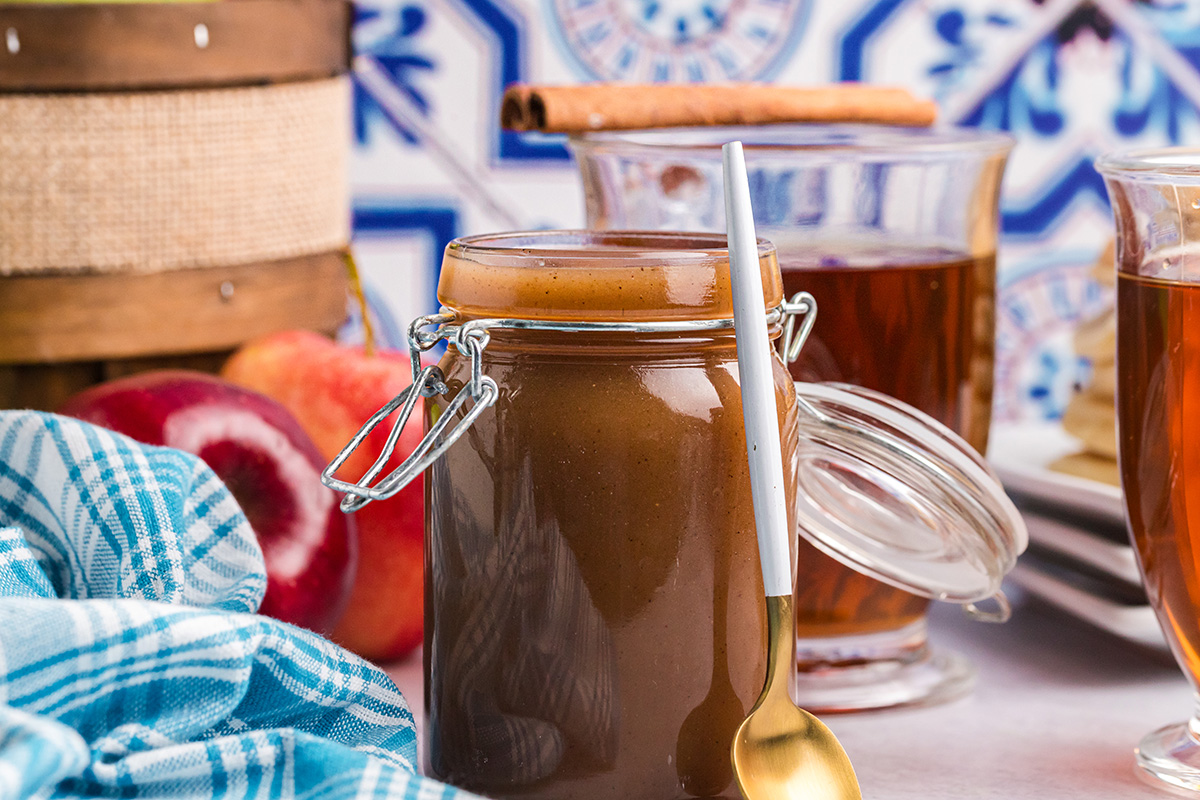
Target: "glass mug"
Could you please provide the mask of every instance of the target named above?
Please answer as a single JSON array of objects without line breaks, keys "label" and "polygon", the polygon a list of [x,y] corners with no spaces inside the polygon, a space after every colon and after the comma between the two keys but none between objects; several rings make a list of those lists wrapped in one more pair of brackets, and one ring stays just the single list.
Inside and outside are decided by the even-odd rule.
[{"label": "glass mug", "polygon": [[[700,233],[547,231],[466,237],[448,245],[438,288],[442,309],[409,325],[414,384],[374,414],[322,475],[324,483],[347,494],[342,509],[388,498],[426,468],[424,769],[435,778],[494,797],[676,800],[683,797],[737,798],[729,754],[733,735],[762,689],[766,668],[765,604],[750,491],[725,237]],[[1021,519],[980,456],[952,432],[912,408],[860,387],[794,383],[780,357],[773,368],[791,524],[850,565],[925,593],[959,602],[976,617],[1005,618],[999,583],[1027,542]],[[764,315],[788,357],[801,351],[814,316],[811,296],[785,302],[774,247],[760,239]],[[375,426],[392,426],[388,445],[367,474],[354,483],[332,477]],[[388,463],[400,431],[423,396],[426,437],[398,466]],[[448,345],[439,365],[424,365],[420,355],[443,341]],[[993,596],[1002,604],[1000,613],[980,612],[975,603]]]},{"label": "glass mug", "polygon": [[[1095,165],[1105,179],[1117,224],[1117,396],[1119,460],[1128,523],[1148,595],[1170,647],[1194,691],[1200,691],[1200,149],[1168,148],[1108,154]],[[1200,694],[1191,720],[1150,733],[1135,751],[1138,765],[1148,774],[1171,785],[1200,793]]]},{"label": "glass mug", "polygon": [[[981,453],[986,449],[993,385],[995,262],[1000,182],[1011,140],[1007,135],[964,129],[925,130],[866,126],[771,126],[767,127],[594,133],[573,137],[570,143],[582,174],[589,226],[600,228],[724,230],[720,144],[737,138],[744,144],[757,231],[777,246],[785,293],[809,291],[820,310],[815,327],[791,373],[797,381],[841,381],[883,392],[921,410],[958,433]],[[798,645],[797,701],[805,708],[827,712],[920,704],[951,699],[968,691],[974,672],[960,655],[929,649],[924,621],[929,600],[847,568],[801,540],[795,598]]]}]

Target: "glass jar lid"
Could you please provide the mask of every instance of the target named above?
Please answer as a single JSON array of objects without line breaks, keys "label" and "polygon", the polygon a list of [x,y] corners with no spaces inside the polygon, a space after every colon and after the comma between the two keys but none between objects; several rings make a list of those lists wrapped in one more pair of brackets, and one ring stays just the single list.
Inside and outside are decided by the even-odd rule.
[{"label": "glass jar lid", "polygon": [[929,416],[880,393],[852,385],[797,383],[799,426],[797,511],[800,533],[818,549],[858,571],[918,595],[968,605],[995,596],[1005,617],[1008,608],[999,592],[1000,583],[1029,541],[1021,516],[986,462],[957,435]]}]

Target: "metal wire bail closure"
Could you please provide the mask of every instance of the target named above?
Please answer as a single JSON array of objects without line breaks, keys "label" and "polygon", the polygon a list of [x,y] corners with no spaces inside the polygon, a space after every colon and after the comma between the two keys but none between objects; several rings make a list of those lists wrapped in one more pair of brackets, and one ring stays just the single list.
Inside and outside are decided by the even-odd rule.
[{"label": "metal wire bail closure", "polygon": [[[412,384],[371,416],[351,440],[322,472],[321,480],[328,487],[347,494],[339,505],[344,512],[356,511],[371,501],[389,498],[405,487],[455,443],[485,409],[493,405],[499,394],[497,384],[489,377],[482,374],[482,355],[488,340],[487,331],[466,326],[448,327],[456,317],[443,308],[439,314],[419,317],[410,324],[408,333],[413,379]],[[376,483],[371,485],[394,452],[400,436],[416,405],[417,398],[446,394],[449,390],[442,372],[436,365],[422,366],[421,354],[452,335],[451,345],[471,358],[472,379],[450,402],[412,453],[394,470]],[[399,414],[377,459],[358,481],[351,482],[338,479],[333,476],[373,430],[399,408]],[[459,412],[470,398],[475,401],[470,410],[454,424]],[[436,327],[432,333],[422,329],[430,326]]]},{"label": "metal wire bail closure", "polygon": [[[443,307],[438,314],[417,317],[409,326],[408,337],[413,378],[412,384],[371,416],[322,473],[322,484],[346,494],[339,507],[346,512],[354,512],[373,500],[387,499],[400,491],[447,451],[498,397],[500,391],[494,380],[482,372],[482,355],[490,339],[488,331],[495,328],[579,332],[662,333],[733,329],[733,319],[693,320],[662,322],[559,322],[520,319],[478,319],[455,325],[456,316],[450,309]],[[395,470],[373,484],[394,452],[402,432],[416,406],[417,397],[428,398],[449,393],[444,374],[436,365],[423,366],[421,355],[443,340],[471,360],[471,378],[448,404],[414,450]],[[816,301],[810,294],[802,292],[767,313],[768,324],[784,323],[782,352],[787,364],[797,358],[816,320]],[[398,410],[399,414],[378,457],[363,476],[355,482],[333,477],[372,431]],[[469,399],[475,402],[461,418],[457,416]],[[801,317],[799,331],[795,325],[797,316]]]},{"label": "metal wire bail closure", "polygon": [[[791,364],[797,360],[815,324],[817,313],[816,299],[808,292],[799,292],[781,306],[784,315],[784,324],[781,353],[786,364]],[[796,318],[800,317],[800,330],[796,332]]]}]

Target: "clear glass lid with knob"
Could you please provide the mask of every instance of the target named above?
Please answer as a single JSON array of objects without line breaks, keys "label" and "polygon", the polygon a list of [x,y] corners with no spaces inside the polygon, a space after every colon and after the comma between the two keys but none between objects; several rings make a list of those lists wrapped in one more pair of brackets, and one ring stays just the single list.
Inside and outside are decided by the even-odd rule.
[{"label": "clear glass lid with knob", "polygon": [[[1029,542],[1022,518],[988,465],[964,440],[928,415],[878,392],[850,385],[797,383],[800,429],[797,513],[801,535],[825,553],[863,573],[921,596],[964,604],[971,613],[982,618],[1007,617],[1007,605],[1000,591],[1000,583]],[[997,612],[981,612],[972,604],[993,596],[1001,606]]]}]

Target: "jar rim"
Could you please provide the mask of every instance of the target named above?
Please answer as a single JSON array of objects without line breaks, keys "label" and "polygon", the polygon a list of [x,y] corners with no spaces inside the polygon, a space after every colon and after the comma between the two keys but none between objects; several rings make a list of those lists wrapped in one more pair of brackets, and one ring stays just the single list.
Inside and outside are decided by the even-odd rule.
[{"label": "jar rim", "polygon": [[846,161],[848,156],[866,161],[930,160],[949,157],[973,157],[1008,154],[1016,140],[1006,132],[983,129],[948,126],[926,128],[852,124],[809,125],[783,124],[770,125],[600,131],[572,134],[568,141],[573,148],[587,151],[609,149],[648,154],[685,153],[691,155],[710,153],[719,159],[721,145],[732,140],[741,140],[748,159],[778,154],[789,155],[802,152],[809,156],[827,155]]},{"label": "jar rim", "polygon": [[1200,185],[1200,147],[1187,147],[1172,146],[1164,147],[1126,149],[1104,154],[1095,161],[1094,167],[1102,176],[1151,183]]},{"label": "jar rim", "polygon": [[[523,263],[534,264],[538,258],[550,259],[559,264],[578,262],[581,267],[590,262],[611,261],[615,256],[625,262],[651,261],[660,265],[664,260],[676,264],[696,264],[728,262],[729,254],[726,235],[717,233],[674,231],[562,229],[481,234],[459,237],[450,242],[446,250],[447,255],[491,265],[517,266]],[[776,248],[769,240],[759,237],[757,241],[759,259],[774,253]]]},{"label": "jar rim", "polygon": [[[728,246],[724,234],[674,231],[550,230],[477,235],[456,239],[447,246],[437,292],[440,303],[468,317],[499,317],[585,321],[662,321],[686,319],[716,319],[732,317]],[[762,275],[765,309],[774,308],[784,299],[775,246],[761,237],[758,241],[758,257]]]}]

